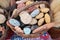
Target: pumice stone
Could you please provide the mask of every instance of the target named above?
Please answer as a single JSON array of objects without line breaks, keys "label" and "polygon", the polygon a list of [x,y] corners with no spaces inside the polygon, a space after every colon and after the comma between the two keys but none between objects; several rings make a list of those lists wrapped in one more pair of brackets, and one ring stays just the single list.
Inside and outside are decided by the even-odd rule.
[{"label": "pumice stone", "polygon": [[6,17],[4,15],[0,14],[0,24],[4,23],[6,21]]},{"label": "pumice stone", "polygon": [[40,11],[44,13],[45,13],[49,12],[49,8],[41,8]]},{"label": "pumice stone", "polygon": [[25,11],[24,11],[19,14],[21,22],[23,22],[25,24],[29,24],[30,23],[32,19],[31,15],[29,15],[29,13]]},{"label": "pumice stone", "polygon": [[26,6],[32,4],[34,2],[30,1],[27,1],[26,4]]},{"label": "pumice stone", "polygon": [[0,12],[3,13],[4,13],[4,9],[1,9],[0,7]]},{"label": "pumice stone", "polygon": [[29,23],[32,25],[37,23],[37,19],[33,18],[32,17],[32,21]]},{"label": "pumice stone", "polygon": [[24,27],[30,28],[32,26],[26,26]]},{"label": "pumice stone", "polygon": [[44,15],[44,13],[41,13],[34,18],[39,19],[43,17]]},{"label": "pumice stone", "polygon": [[44,18],[40,18],[42,19],[39,19],[38,24],[38,26],[41,26],[44,22]]},{"label": "pumice stone", "polygon": [[40,12],[40,10],[39,9],[35,9],[31,14],[32,18],[33,17],[37,16]]},{"label": "pumice stone", "polygon": [[32,25],[31,28],[31,30],[36,30],[34,29],[38,28],[38,25]]},{"label": "pumice stone", "polygon": [[27,27],[26,26],[23,30],[26,35],[27,33],[27,35],[31,33],[31,29]]},{"label": "pumice stone", "polygon": [[46,23],[50,23],[51,21],[50,15],[47,13],[45,15],[45,21]]},{"label": "pumice stone", "polygon": [[45,4],[40,4],[40,8],[45,8]]},{"label": "pumice stone", "polygon": [[9,22],[11,25],[16,26],[20,26],[19,20],[18,22],[16,19],[10,19]]}]

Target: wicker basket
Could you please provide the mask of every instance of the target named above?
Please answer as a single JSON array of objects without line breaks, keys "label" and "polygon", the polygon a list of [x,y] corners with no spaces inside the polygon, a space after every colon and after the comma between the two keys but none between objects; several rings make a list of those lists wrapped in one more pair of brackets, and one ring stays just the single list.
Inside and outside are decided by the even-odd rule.
[{"label": "wicker basket", "polygon": [[[10,25],[8,21],[9,21],[8,19],[7,24],[11,29],[11,30],[17,34],[17,35],[27,38],[32,38],[39,37],[41,35],[39,33],[27,35],[19,33],[17,33],[15,29],[13,29],[15,28],[11,26],[13,25]],[[17,14],[18,14],[17,17],[19,14],[19,13],[27,9],[28,8],[37,4],[42,4],[42,3],[46,4],[47,7],[50,8],[49,4],[47,4],[49,3],[45,1],[41,1],[39,2],[34,2],[33,4],[26,6],[22,9],[18,9]],[[10,20],[11,18],[15,18],[15,16],[11,16]]]}]

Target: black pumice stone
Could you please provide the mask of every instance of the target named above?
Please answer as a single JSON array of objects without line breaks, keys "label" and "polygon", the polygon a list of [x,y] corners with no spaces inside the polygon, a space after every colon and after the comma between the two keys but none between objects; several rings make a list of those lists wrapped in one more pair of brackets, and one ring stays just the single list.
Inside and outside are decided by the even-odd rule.
[{"label": "black pumice stone", "polygon": [[38,25],[32,25],[31,28],[31,30],[36,30],[34,29],[38,28]]}]

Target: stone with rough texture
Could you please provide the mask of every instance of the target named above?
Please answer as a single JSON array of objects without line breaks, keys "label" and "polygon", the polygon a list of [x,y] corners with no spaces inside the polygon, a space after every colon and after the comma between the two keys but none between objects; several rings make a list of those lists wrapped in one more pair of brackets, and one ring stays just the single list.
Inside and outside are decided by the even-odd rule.
[{"label": "stone with rough texture", "polygon": [[6,21],[6,17],[4,15],[0,14],[0,24],[4,23]]},{"label": "stone with rough texture", "polygon": [[44,13],[45,13],[49,12],[49,8],[41,8],[40,11]]},{"label": "stone with rough texture", "polygon": [[39,9],[35,9],[31,14],[32,18],[33,17],[37,16],[40,12],[40,10]]},{"label": "stone with rough texture", "polygon": [[24,11],[19,14],[20,18],[21,21],[25,24],[29,24],[32,20],[31,14],[30,16],[29,13],[25,11]]},{"label": "stone with rough texture", "polygon": [[50,23],[51,21],[51,19],[48,13],[46,13],[45,16],[45,21],[46,23]]},{"label": "stone with rough texture", "polygon": [[44,22],[44,18],[40,18],[42,19],[39,19],[38,24],[38,26],[41,26]]},{"label": "stone with rough texture", "polygon": [[36,24],[37,23],[37,19],[33,18],[31,22],[29,23],[32,25]]},{"label": "stone with rough texture", "polygon": [[40,4],[40,8],[45,8],[45,4]]},{"label": "stone with rough texture", "polygon": [[44,15],[44,13],[41,13],[34,18],[39,19],[43,17]]},{"label": "stone with rough texture", "polygon": [[31,28],[31,30],[36,30],[34,29],[38,28],[38,25],[32,25]]},{"label": "stone with rough texture", "polygon": [[26,28],[23,29],[24,33],[27,35],[31,33],[31,29],[26,27]]},{"label": "stone with rough texture", "polygon": [[26,3],[26,7],[27,6],[33,3],[32,1],[27,1]]},{"label": "stone with rough texture", "polygon": [[24,27],[30,28],[32,26],[26,26]]},{"label": "stone with rough texture", "polygon": [[4,9],[1,9],[0,7],[0,12],[3,13],[4,13]]},{"label": "stone with rough texture", "polygon": [[36,8],[40,8],[39,5],[35,5]]},{"label": "stone with rough texture", "polygon": [[16,26],[20,26],[20,22],[15,19],[10,19],[9,22],[11,25]]}]

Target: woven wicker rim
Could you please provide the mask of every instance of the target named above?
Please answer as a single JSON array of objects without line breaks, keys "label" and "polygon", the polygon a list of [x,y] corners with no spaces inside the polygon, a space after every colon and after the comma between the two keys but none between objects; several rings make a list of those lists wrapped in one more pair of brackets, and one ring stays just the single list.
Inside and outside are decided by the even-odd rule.
[{"label": "woven wicker rim", "polygon": [[[18,8],[17,15],[18,13],[17,17],[19,14],[19,13],[25,10],[30,7],[35,5],[44,3],[45,4],[49,7],[47,8],[50,8],[49,3],[45,1],[41,1],[37,2],[34,2],[33,4],[23,7],[25,8],[19,9]],[[11,29],[11,30],[17,34],[17,35],[27,38],[35,38],[40,36],[39,33],[35,34],[25,35],[26,34],[17,33],[14,28],[15,27],[11,27],[8,25]],[[15,18],[14,16],[11,16],[10,19]],[[10,23],[8,21],[10,20],[8,20],[7,23]],[[50,12],[49,13],[50,15]],[[11,24],[11,26],[12,26],[12,25]]]}]

